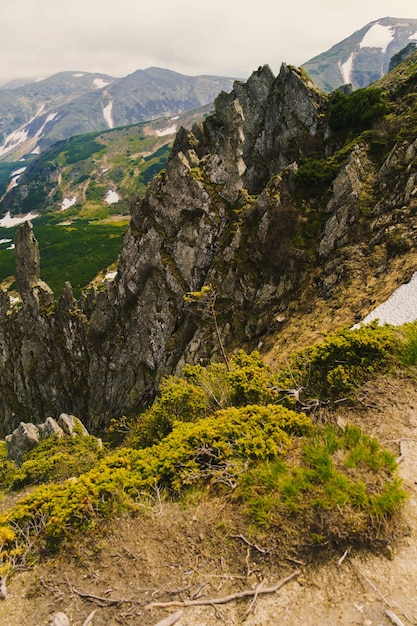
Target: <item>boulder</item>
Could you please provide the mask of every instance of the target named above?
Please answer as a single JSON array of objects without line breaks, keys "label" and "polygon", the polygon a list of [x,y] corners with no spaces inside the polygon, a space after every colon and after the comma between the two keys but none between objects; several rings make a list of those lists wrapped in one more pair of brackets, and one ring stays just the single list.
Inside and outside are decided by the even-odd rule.
[{"label": "boulder", "polygon": [[49,416],[44,423],[38,426],[40,438],[41,440],[51,436],[55,435],[59,437],[63,437],[65,433],[63,429],[58,424],[56,420]]},{"label": "boulder", "polygon": [[8,454],[9,458],[15,461],[19,464],[21,464],[24,455],[36,446],[39,442],[39,428],[34,424],[21,422],[17,428],[9,435],[6,438],[8,449]]},{"label": "boulder", "polygon": [[65,413],[59,415],[57,426],[67,435],[73,436],[77,435],[88,436],[89,432],[78,418],[73,415],[69,415]]}]

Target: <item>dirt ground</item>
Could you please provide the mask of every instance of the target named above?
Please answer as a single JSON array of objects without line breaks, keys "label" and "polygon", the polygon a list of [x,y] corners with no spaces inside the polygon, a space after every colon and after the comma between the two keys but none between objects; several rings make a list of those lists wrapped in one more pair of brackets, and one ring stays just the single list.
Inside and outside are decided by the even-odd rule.
[{"label": "dirt ground", "polygon": [[[362,390],[360,410],[338,409],[338,420],[356,423],[402,458],[398,468],[410,496],[405,505],[396,540],[381,553],[354,550],[307,562],[292,561],[260,543],[248,545],[248,539],[236,531],[236,520],[231,519],[231,510],[221,501],[190,502],[185,505],[161,503],[156,498],[135,515],[125,516],[97,545],[79,546],[79,553],[42,563],[32,570],[19,573],[10,581],[7,598],[0,602],[0,624],[4,626],[46,626],[56,612],[64,612],[72,626],[110,626],[119,624],[153,626],[171,616],[178,617],[177,626],[215,626],[219,625],[274,626],[281,624],[312,626],[333,626],[337,624],[368,626],[417,624],[417,390],[413,379],[384,378]],[[150,607],[151,602],[205,601],[257,588],[259,595],[215,605]],[[294,577],[275,593],[261,593],[292,573]]]}]

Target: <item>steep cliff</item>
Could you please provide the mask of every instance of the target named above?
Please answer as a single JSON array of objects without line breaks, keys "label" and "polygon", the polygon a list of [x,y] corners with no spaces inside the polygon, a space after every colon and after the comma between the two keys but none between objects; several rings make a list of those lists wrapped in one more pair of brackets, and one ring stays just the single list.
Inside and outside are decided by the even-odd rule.
[{"label": "steep cliff", "polygon": [[145,197],[132,202],[131,222],[125,234],[115,278],[100,291],[91,290],[75,302],[69,285],[57,302],[39,276],[36,246],[29,224],[20,231],[16,243],[16,279],[23,303],[12,305],[8,293],[0,295],[0,432],[10,432],[21,420],[39,422],[63,412],[77,414],[91,432],[99,432],[112,418],[136,410],[153,397],[162,376],[179,370],[184,363],[222,358],[212,317],[201,315],[183,300],[186,293],[210,284],[216,296],[216,319],[221,339],[227,350],[260,348],[272,359],[278,359],[291,344],[337,325],[356,322],[410,275],[416,264],[417,212],[417,116],[415,104],[417,55],[413,55],[391,73],[380,86],[389,113],[359,130],[349,127],[331,128],[332,99],[321,93],[302,70],[284,65],[276,78],[268,67],[259,68],[246,83],[236,82],[230,95],[222,92],[215,101],[215,114],[193,128],[178,132],[167,169],[151,181]]}]

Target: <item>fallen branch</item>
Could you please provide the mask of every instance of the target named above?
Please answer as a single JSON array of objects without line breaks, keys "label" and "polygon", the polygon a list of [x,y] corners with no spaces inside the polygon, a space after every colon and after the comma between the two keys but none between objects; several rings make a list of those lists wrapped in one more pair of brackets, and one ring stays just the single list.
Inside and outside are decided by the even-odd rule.
[{"label": "fallen branch", "polygon": [[404,623],[400,620],[396,614],[389,610],[385,610],[384,608],[384,613],[392,622],[394,624],[397,626],[404,626]]},{"label": "fallen branch", "polygon": [[178,607],[201,606],[208,606],[228,603],[232,601],[257,595],[274,593],[294,578],[301,574],[301,570],[296,570],[289,576],[281,580],[275,585],[272,587],[259,589],[259,585],[255,590],[246,590],[232,594],[223,597],[203,600],[190,600],[161,602],[152,602],[144,607],[147,609],[178,606]]},{"label": "fallen branch", "polygon": [[244,619],[246,619],[252,611],[256,603],[258,596],[262,589],[266,581],[262,581],[255,590],[255,593],[251,602],[246,612],[245,613]]},{"label": "fallen branch", "polygon": [[351,549],[349,546],[345,551],[341,558],[338,561],[338,566],[341,566],[343,562],[348,555]]},{"label": "fallen branch", "polygon": [[87,600],[92,601],[99,605],[103,607],[120,604],[127,603],[137,604],[142,602],[136,600],[121,598],[111,598],[100,596],[90,593],[83,592],[77,589],[67,580],[67,583],[72,593],[74,593],[80,597]]},{"label": "fallen branch", "polygon": [[173,614],[154,625],[157,626],[172,626],[180,619],[183,614],[183,610],[181,610]]},{"label": "fallen branch", "polygon": [[232,535],[232,538],[235,538],[240,539],[247,545],[253,548],[259,552],[263,554],[267,554],[270,550],[267,548],[262,548],[250,542],[241,534],[237,535]]}]

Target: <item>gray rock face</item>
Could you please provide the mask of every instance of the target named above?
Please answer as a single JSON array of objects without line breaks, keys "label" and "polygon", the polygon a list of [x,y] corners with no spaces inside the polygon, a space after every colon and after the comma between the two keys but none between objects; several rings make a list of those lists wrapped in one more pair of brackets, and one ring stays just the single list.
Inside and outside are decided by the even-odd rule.
[{"label": "gray rock face", "polygon": [[[22,298],[22,307],[13,307],[7,294],[0,294],[0,435],[14,430],[21,420],[43,423],[49,415],[60,415],[58,426],[66,433],[79,427],[66,412],[79,416],[90,432],[97,433],[114,418],[136,410],[153,398],[163,375],[178,373],[184,363],[202,363],[221,358],[217,337],[211,324],[197,315],[184,301],[184,295],[211,283],[217,294],[219,333],[228,350],[240,345],[249,351],[267,341],[285,325],[298,305],[312,309],[317,298],[333,299],[336,287],[367,266],[369,276],[374,262],[384,269],[395,246],[399,223],[413,246],[417,236],[411,226],[417,203],[417,148],[415,137],[394,146],[382,166],[373,163],[365,139],[353,149],[323,198],[299,197],[298,174],[305,159],[330,156],[339,147],[332,144],[328,129],[328,101],[301,70],[284,65],[276,79],[267,65],[254,73],[247,83],[236,82],[231,94],[221,93],[215,102],[216,112],[203,123],[178,133],[167,168],[150,182],[145,197],[131,203],[131,222],[125,233],[115,279],[101,291],[89,290],[79,301],[75,301],[69,284],[57,302],[39,278],[39,257],[30,224],[23,226],[16,239],[17,282]],[[367,261],[370,245],[378,249],[374,261]]]},{"label": "gray rock face", "polygon": [[31,222],[28,221],[22,225],[16,234],[14,255],[15,257],[15,274],[16,286],[20,294],[28,295],[32,289],[38,282],[40,278],[40,265],[39,246],[33,234]]},{"label": "gray rock face", "polygon": [[47,437],[54,436],[60,437],[64,436],[64,431],[52,417],[48,417],[43,424],[39,424],[38,426],[40,437],[40,439],[46,439]]},{"label": "gray rock face", "polygon": [[357,145],[353,150],[346,165],[341,169],[332,186],[333,190],[332,196],[327,206],[327,212],[332,213],[325,226],[318,250],[320,257],[327,257],[338,247],[345,245],[348,241],[352,225],[359,216],[359,200],[370,165],[364,146]]},{"label": "gray rock face", "polygon": [[58,426],[62,430],[64,434],[72,436],[77,435],[87,436],[89,435],[88,431],[83,424],[78,418],[73,415],[69,415],[63,412],[58,419]]}]

